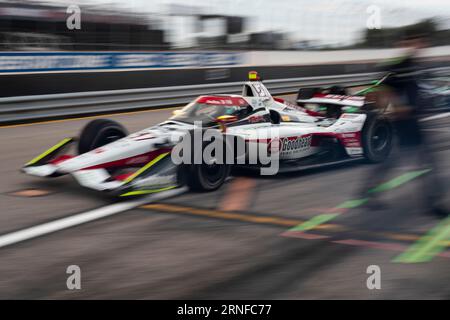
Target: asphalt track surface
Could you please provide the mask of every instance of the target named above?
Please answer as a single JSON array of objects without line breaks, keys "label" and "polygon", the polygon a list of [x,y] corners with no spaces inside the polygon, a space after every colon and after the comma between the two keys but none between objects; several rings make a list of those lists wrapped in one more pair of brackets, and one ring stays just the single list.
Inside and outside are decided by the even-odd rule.
[{"label": "asphalt track surface", "polygon": [[[423,168],[412,161],[400,164],[390,175],[381,195],[386,207],[375,210],[358,203],[356,192],[373,166],[356,164],[273,177],[239,174],[214,193],[186,193],[86,223],[0,248],[0,299],[102,299],[115,298],[142,299],[353,299],[450,298],[450,247],[450,221],[427,215],[427,207],[422,203],[423,181],[428,173],[414,174]],[[0,128],[0,237],[16,231],[114,204],[115,200],[79,187],[70,176],[45,180],[22,175],[18,170],[22,165],[64,137],[76,135],[90,119],[75,119]],[[447,182],[450,175],[450,118],[444,117],[426,122],[440,165],[439,175]],[[132,132],[164,120],[172,113],[168,109],[108,116],[122,123]],[[366,285],[367,267],[375,264],[381,268],[381,290],[369,290]],[[68,265],[78,265],[81,269],[81,290],[68,290],[66,285]],[[36,194],[22,191],[31,189],[42,194]]]}]

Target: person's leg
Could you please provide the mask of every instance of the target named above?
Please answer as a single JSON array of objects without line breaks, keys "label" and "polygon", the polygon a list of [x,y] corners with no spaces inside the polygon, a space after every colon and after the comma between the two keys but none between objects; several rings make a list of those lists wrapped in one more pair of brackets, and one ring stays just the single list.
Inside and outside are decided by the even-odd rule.
[{"label": "person's leg", "polygon": [[445,191],[444,184],[440,175],[441,173],[438,166],[436,156],[431,149],[425,142],[420,147],[419,157],[421,164],[424,169],[429,169],[431,170],[427,175],[425,179],[423,179],[424,183],[424,194],[431,200],[435,200],[443,198]]},{"label": "person's leg", "polygon": [[359,189],[358,195],[361,199],[365,198],[369,198],[373,202],[379,202],[379,193],[373,193],[370,191],[383,183],[388,179],[389,175],[398,164],[401,160],[402,150],[399,148],[395,148],[391,153],[386,160],[380,163],[370,165],[368,173],[364,177],[364,179]]},{"label": "person's leg", "polygon": [[430,169],[430,172],[422,180],[422,192],[427,206],[432,212],[441,216],[448,215],[448,211],[444,208],[444,203],[446,192],[446,186],[442,177],[442,172],[440,171],[440,167],[437,155],[432,149],[427,136],[423,134],[421,143],[419,147],[419,160],[423,169]]}]

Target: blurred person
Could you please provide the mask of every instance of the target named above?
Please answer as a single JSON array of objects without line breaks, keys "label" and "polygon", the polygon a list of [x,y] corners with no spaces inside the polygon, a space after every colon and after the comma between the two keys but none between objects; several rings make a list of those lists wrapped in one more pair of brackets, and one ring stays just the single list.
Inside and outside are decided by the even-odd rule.
[{"label": "blurred person", "polygon": [[420,63],[418,61],[418,53],[427,46],[427,35],[414,32],[409,32],[399,45],[407,50],[403,57],[392,60],[382,65],[381,69],[389,74],[382,88],[377,94],[376,102],[379,107],[389,105],[392,110],[388,115],[393,127],[398,146],[384,162],[372,168],[359,194],[364,198],[368,198],[367,206],[374,209],[385,207],[378,199],[378,193],[370,193],[371,189],[386,181],[387,175],[401,162],[415,158],[423,169],[432,169],[426,175],[420,179],[423,195],[430,213],[443,217],[448,216],[449,211],[444,207],[445,191],[444,184],[439,173],[435,155],[432,151],[428,142],[428,138],[422,127],[419,117],[424,106],[424,103],[420,96],[418,83],[421,73]]}]

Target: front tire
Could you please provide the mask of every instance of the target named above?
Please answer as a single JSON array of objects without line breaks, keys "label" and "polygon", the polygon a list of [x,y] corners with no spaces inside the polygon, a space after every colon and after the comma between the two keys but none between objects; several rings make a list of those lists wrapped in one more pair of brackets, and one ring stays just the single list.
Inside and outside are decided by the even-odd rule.
[{"label": "front tire", "polygon": [[88,123],[83,129],[79,137],[78,148],[78,153],[82,154],[90,151],[120,139],[128,135],[127,131],[122,125],[115,121],[107,119],[97,119]]},{"label": "front tire", "polygon": [[387,119],[379,115],[372,113],[368,113],[366,122],[362,131],[362,141],[364,156],[369,163],[378,163],[384,161],[389,155],[392,148],[393,132],[391,124]]},{"label": "front tire", "polygon": [[[220,155],[216,154],[212,155],[215,160],[210,159],[210,163],[206,163],[203,155],[205,148],[213,142],[204,141],[199,151],[193,146],[198,141],[194,141],[194,135],[192,131],[190,135],[192,140],[190,145],[192,149],[190,164],[182,164],[180,168],[181,183],[186,185],[193,191],[204,192],[208,192],[216,190],[221,187],[229,175],[231,170],[231,165],[226,163],[226,154],[229,152],[226,140],[223,135],[220,134],[219,143],[223,143],[223,150],[222,159],[219,159]],[[197,159],[201,159],[200,163],[195,163]],[[199,152],[200,150],[202,154],[195,154]]]},{"label": "front tire", "polygon": [[212,165],[202,164],[196,165],[191,165],[185,168],[186,172],[186,182],[190,189],[194,191],[208,192],[216,190],[222,186],[228,176],[230,172],[230,166],[225,164],[216,164]]}]

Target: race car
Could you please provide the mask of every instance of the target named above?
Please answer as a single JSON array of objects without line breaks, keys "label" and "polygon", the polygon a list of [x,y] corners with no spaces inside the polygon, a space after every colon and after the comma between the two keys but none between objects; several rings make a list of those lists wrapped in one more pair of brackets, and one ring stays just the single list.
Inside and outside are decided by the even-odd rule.
[{"label": "race car", "polygon": [[[56,177],[70,173],[81,186],[122,197],[143,195],[188,185],[192,190],[203,191],[216,190],[225,182],[233,167],[248,169],[263,168],[271,165],[258,160],[251,163],[247,161],[257,152],[265,149],[270,156],[276,155],[278,163],[278,172],[296,171],[312,167],[365,159],[370,162],[384,161],[390,152],[392,144],[392,129],[389,121],[369,103],[364,95],[352,96],[308,88],[300,90],[297,105],[281,99],[272,97],[256,72],[250,72],[248,81],[244,83],[241,95],[202,95],[181,109],[175,111],[172,117],[161,123],[130,135],[120,123],[106,119],[96,119],[86,125],[78,138],[66,138],[27,163],[21,170],[27,174],[40,177]],[[245,147],[234,154],[227,143],[224,152],[233,153],[231,163],[217,157],[208,161],[175,163],[173,159],[174,151],[187,136],[191,137],[197,131],[212,130],[219,137],[223,138],[222,142],[231,140],[240,143]],[[212,142],[201,140],[200,150],[204,152]]]}]

